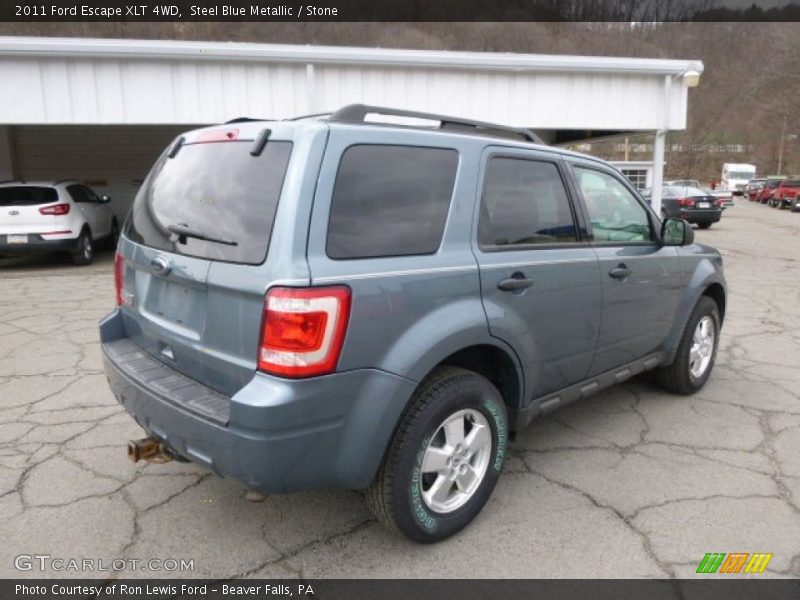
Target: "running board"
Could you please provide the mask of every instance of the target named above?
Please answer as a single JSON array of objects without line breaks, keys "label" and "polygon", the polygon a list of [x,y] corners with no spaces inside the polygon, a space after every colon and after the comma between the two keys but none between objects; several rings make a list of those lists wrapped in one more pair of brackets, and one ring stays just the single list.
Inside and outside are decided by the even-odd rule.
[{"label": "running board", "polygon": [[659,352],[592,377],[563,389],[535,399],[526,407],[520,410],[512,421],[513,425],[512,429],[518,430],[528,425],[534,418],[551,413],[568,404],[595,394],[604,389],[623,382],[639,374],[653,369],[667,362],[668,352]]}]

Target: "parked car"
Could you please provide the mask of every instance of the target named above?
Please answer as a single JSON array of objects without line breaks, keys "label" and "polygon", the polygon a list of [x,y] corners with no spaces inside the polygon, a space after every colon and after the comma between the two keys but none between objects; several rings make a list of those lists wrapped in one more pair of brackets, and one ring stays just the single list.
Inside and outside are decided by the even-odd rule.
[{"label": "parked car", "polygon": [[[617,169],[595,158],[539,144],[530,132],[427,114],[353,105],[328,116],[286,121],[241,121],[183,133],[158,160],[139,191],[123,230],[114,267],[118,307],[99,325],[105,369],[113,393],[149,436],[128,445],[132,460],[185,458],[269,494],[321,488],[365,489],[367,502],[380,520],[418,543],[442,540],[466,526],[482,510],[503,468],[511,434],[541,415],[649,369],[668,390],[687,395],[702,389],[712,371],[725,312],[726,290],[720,253],[695,241],[692,227],[677,218],[661,222]],[[439,129],[367,121],[374,114],[443,122]]]},{"label": "parked car", "polygon": [[117,221],[109,204],[109,196],[99,196],[89,187],[77,181],[35,182],[11,181],[0,183],[0,255],[19,255],[34,252],[67,252],[71,254],[75,263],[79,265],[89,265],[92,261],[96,243],[104,241],[115,247],[119,232]]},{"label": "parked car", "polygon": [[744,190],[744,194],[749,201],[755,201],[757,198],[759,192],[764,186],[766,179],[751,179],[745,186]]},{"label": "parked car", "polygon": [[[708,229],[714,223],[721,219],[723,209],[717,198],[701,188],[677,186],[665,186],[662,191],[661,214],[661,219],[674,218],[683,219],[691,223],[697,224],[700,229]],[[652,192],[651,190],[644,190],[643,195],[649,202]]]},{"label": "parked car", "polygon": [[772,196],[775,190],[784,178],[767,178],[762,188],[759,192],[757,198],[758,202],[765,204],[771,204]]},{"label": "parked car", "polygon": [[772,196],[772,204],[782,210],[785,208],[794,206],[794,201],[800,191],[800,179],[783,179],[775,189]]}]

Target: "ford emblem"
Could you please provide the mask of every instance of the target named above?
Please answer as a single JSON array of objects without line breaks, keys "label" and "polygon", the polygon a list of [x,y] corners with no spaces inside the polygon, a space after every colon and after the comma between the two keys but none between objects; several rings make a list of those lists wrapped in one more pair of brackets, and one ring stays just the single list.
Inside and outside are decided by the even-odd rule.
[{"label": "ford emblem", "polygon": [[159,256],[151,260],[150,265],[151,270],[155,273],[159,275],[166,275],[170,272],[171,268],[170,262],[163,256]]}]

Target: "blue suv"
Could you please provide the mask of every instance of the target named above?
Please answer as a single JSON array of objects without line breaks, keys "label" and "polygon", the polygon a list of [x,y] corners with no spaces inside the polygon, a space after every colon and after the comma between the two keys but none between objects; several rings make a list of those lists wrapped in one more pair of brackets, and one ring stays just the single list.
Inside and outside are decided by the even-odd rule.
[{"label": "blue suv", "polygon": [[[458,532],[483,508],[500,474],[512,435],[536,417],[648,370],[673,393],[692,394],[705,385],[713,366],[727,302],[721,254],[696,242],[686,221],[658,218],[616,169],[594,158],[543,145],[529,131],[429,114],[354,105],[331,114],[284,121],[240,120],[183,134],[163,152],[141,188],[121,235],[115,265],[117,308],[100,325],[107,377],[116,397],[148,435],[128,445],[132,460],[189,460],[269,494],[330,487],[361,489],[379,520],[417,542],[436,542]],[[368,115],[390,115],[395,124],[370,122]]]}]

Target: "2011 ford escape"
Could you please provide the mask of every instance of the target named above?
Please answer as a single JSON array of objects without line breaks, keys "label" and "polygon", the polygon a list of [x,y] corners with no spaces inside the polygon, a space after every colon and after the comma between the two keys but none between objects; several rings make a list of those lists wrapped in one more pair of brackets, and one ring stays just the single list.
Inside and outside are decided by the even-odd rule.
[{"label": "2011 ford escape", "polygon": [[[354,105],[329,115],[288,121],[241,120],[183,134],[158,160],[138,194],[119,243],[115,271],[118,308],[100,324],[106,371],[114,394],[149,436],[128,446],[132,459],[188,459],[269,494],[329,487],[365,489],[368,503],[382,522],[420,543],[450,537],[473,519],[488,499],[502,470],[510,435],[539,415],[650,369],[668,390],[689,395],[703,387],[713,367],[727,295],[719,252],[696,242],[686,221],[658,218],[617,171],[598,159],[540,145],[530,132],[451,118]],[[378,113],[436,120],[436,128],[367,122],[366,115]]]}]

